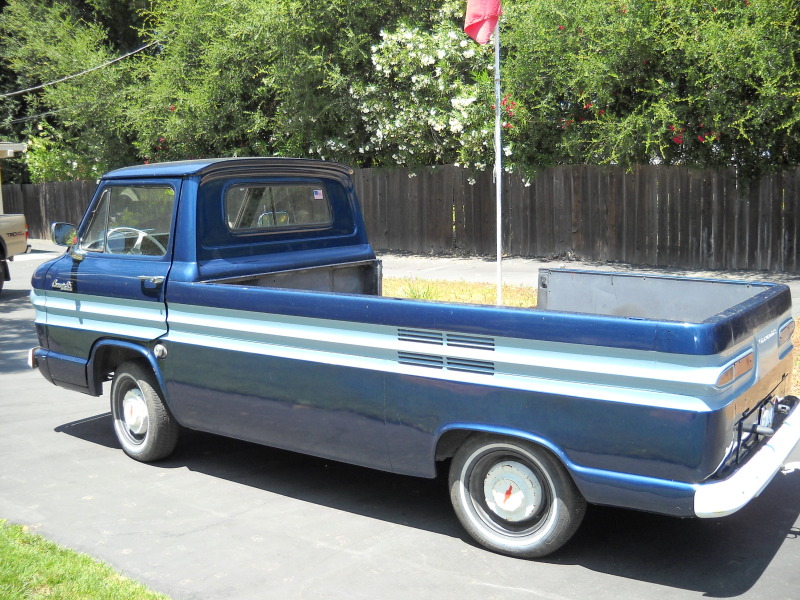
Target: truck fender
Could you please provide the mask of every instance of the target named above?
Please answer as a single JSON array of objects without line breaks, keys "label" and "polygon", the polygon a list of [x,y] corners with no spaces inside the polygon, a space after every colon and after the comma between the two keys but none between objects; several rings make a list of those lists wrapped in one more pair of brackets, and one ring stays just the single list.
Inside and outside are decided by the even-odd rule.
[{"label": "truck fender", "polygon": [[552,453],[570,473],[575,481],[575,465],[560,448],[547,439],[527,431],[476,423],[450,423],[443,427],[437,432],[435,447],[435,460],[439,461],[452,457],[465,440],[472,435],[480,433],[492,434],[502,438],[524,440],[542,447]]},{"label": "truck fender", "polygon": [[130,360],[141,360],[149,365],[166,399],[166,387],[153,348],[157,342],[157,339],[144,345],[140,343],[114,339],[104,339],[96,342],[92,349],[87,366],[87,380],[89,391],[92,395],[98,396],[102,395],[102,386],[104,382],[110,381],[116,368],[123,363]]}]

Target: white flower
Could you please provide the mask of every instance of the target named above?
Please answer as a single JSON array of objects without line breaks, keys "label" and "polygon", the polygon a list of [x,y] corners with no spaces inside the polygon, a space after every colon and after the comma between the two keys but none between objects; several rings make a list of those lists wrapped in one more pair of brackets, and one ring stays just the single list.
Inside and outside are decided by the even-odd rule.
[{"label": "white flower", "polygon": [[459,97],[451,99],[451,103],[453,107],[457,109],[462,111],[468,106],[476,101],[477,97],[468,97],[466,98],[462,97]]}]

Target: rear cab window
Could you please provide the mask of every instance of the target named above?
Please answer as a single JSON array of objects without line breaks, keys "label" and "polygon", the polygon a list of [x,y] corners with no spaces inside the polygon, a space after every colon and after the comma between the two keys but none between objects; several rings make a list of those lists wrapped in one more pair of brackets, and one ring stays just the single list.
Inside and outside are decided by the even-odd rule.
[{"label": "rear cab window", "polygon": [[233,232],[262,232],[330,227],[332,220],[332,214],[325,187],[321,182],[263,182],[231,185],[225,190],[224,201],[226,220],[229,230]]}]

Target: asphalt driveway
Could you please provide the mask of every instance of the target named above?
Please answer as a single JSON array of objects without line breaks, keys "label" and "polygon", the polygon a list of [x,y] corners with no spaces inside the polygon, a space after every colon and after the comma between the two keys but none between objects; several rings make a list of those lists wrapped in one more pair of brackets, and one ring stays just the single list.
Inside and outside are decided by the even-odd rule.
[{"label": "asphalt driveway", "polygon": [[[139,464],[123,455],[113,434],[107,398],[93,398],[53,387],[24,363],[27,349],[36,343],[27,287],[33,267],[48,256],[44,245],[37,252],[11,264],[13,277],[0,299],[0,518],[23,524],[57,542],[106,561],[129,576],[177,599],[321,598],[372,599],[430,598],[562,600],[732,598],[787,600],[799,597],[800,581],[800,449],[794,452],[791,464],[759,498],[737,514],[718,520],[683,520],[592,506],[582,527],[565,549],[539,562],[506,558],[476,547],[462,531],[450,507],[444,479],[426,480],[391,475],[199,433],[185,434],[172,458],[154,465]],[[386,275],[400,274],[387,259]]]}]

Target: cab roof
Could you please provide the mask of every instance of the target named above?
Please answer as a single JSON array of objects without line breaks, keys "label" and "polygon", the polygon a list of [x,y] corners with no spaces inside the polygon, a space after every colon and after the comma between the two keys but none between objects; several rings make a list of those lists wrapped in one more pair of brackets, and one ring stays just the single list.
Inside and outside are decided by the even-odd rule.
[{"label": "cab roof", "polygon": [[155,178],[172,177],[203,176],[208,174],[245,172],[252,172],[253,170],[264,171],[270,174],[285,174],[319,176],[323,175],[348,176],[353,174],[353,169],[340,163],[318,160],[280,157],[239,157],[235,158],[214,158],[136,165],[113,170],[103,175],[103,179],[121,179],[151,177]]}]

